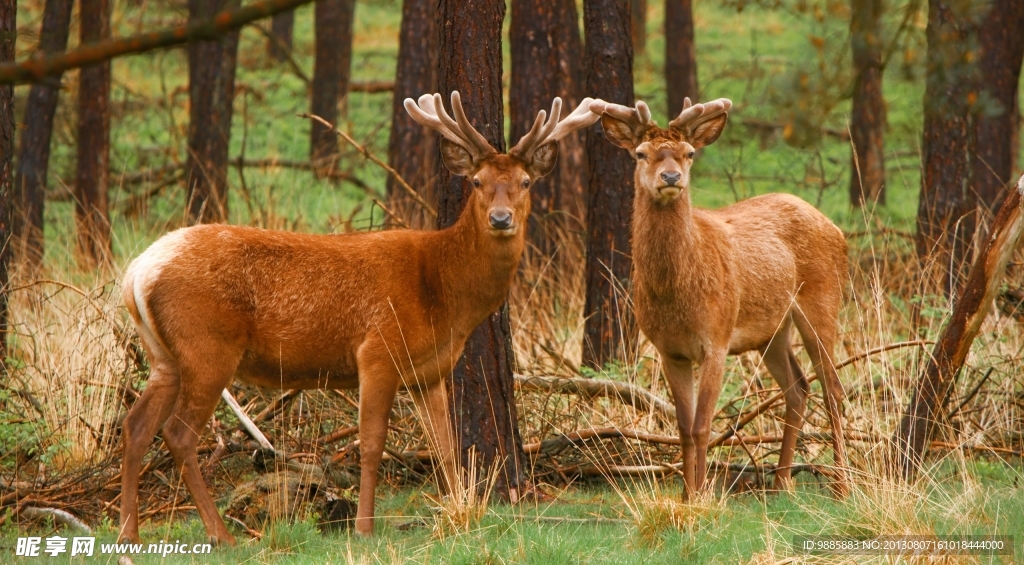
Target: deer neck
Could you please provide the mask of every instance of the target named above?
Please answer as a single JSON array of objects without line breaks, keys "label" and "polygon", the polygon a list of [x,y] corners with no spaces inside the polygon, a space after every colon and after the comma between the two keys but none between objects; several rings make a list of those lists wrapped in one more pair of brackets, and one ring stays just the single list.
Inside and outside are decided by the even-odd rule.
[{"label": "deer neck", "polygon": [[525,224],[520,226],[515,235],[508,237],[494,237],[472,214],[474,193],[457,222],[449,228],[439,232],[439,273],[450,315],[475,326],[488,315],[497,310],[506,299],[525,246]]},{"label": "deer neck", "polygon": [[663,204],[658,202],[645,190],[637,189],[635,194],[633,227],[634,283],[639,291],[653,298],[660,296],[670,298],[692,286],[702,263],[701,232],[694,218],[688,190],[671,202]]}]

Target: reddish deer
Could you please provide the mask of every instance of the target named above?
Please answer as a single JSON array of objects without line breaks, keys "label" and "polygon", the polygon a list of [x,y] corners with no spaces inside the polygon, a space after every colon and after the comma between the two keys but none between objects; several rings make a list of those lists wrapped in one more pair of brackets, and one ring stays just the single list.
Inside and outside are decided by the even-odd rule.
[{"label": "reddish deer", "polygon": [[121,293],[151,363],[148,387],[124,421],[120,538],[138,543],[138,487],[141,459],[159,428],[212,541],[234,544],[207,489],[197,461],[196,445],[224,390],[236,376],[262,386],[282,388],[359,388],[360,491],[355,528],[360,535],[373,533],[374,493],[392,404],[400,386],[409,389],[445,473],[455,466],[445,382],[471,331],[504,302],[523,251],[530,201],[529,184],[553,170],[559,138],[600,119],[589,111],[590,98],[560,123],[561,100],[555,97],[549,118],[542,109],[530,131],[506,154],[500,154],[468,123],[457,92],[452,93],[453,118],[445,111],[439,93],[405,101],[406,108],[419,123],[440,133],[443,162],[454,174],[472,177],[474,188],[458,221],[450,228],[434,232],[402,230],[334,236],[300,234],[222,225],[203,225],[177,230],[159,239],[127,268]]},{"label": "reddish deer", "polygon": [[[716,402],[720,394],[726,356],[756,349],[784,393],[786,407],[784,431],[775,488],[786,489],[792,486],[791,469],[797,437],[803,424],[809,386],[791,349],[790,333],[795,324],[825,392],[826,406],[832,429],[838,494],[846,494],[844,442],[841,417],[842,387],[833,364],[839,310],[848,274],[846,241],[840,230],[813,206],[789,194],[769,194],[749,199],[720,210],[701,210],[690,203],[690,171],[696,151],[716,141],[726,124],[732,102],[726,99],[694,105],[687,98],[681,114],[664,129],[658,127],[642,100],[634,108],[594,101],[590,110],[602,114],[602,125],[608,141],[630,151],[636,161],[634,211],[632,231],[634,309],[641,329],[660,354],[675,403],[683,454],[684,491],[688,497],[704,487],[706,475],[706,459]],[[692,363],[699,364],[696,396]]]}]

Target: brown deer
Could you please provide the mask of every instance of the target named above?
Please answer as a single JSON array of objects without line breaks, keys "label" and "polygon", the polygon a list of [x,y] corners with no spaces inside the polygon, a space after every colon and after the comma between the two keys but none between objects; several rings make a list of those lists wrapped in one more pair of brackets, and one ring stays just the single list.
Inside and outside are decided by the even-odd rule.
[{"label": "brown deer", "polygon": [[504,302],[522,253],[530,204],[530,182],[549,173],[557,159],[557,140],[600,119],[589,111],[590,98],[560,123],[561,100],[555,97],[549,118],[542,109],[530,131],[506,154],[499,154],[467,120],[457,91],[451,97],[454,119],[445,111],[440,94],[405,100],[406,108],[419,123],[440,133],[443,163],[455,174],[471,177],[474,188],[456,225],[437,232],[402,230],[332,236],[301,234],[224,225],[203,225],[172,231],[153,244],[126,269],[121,293],[151,364],[148,386],[124,422],[120,538],[138,543],[138,487],[141,459],[159,428],[212,541],[234,544],[207,489],[197,461],[196,445],[224,390],[237,377],[262,386],[282,388],[359,388],[360,490],[355,530],[370,535],[374,527],[374,492],[392,405],[398,388],[408,388],[446,474],[455,471],[452,433],[444,381],[459,357],[469,333]]},{"label": "brown deer", "polygon": [[[792,486],[791,469],[797,437],[803,425],[809,386],[791,349],[790,333],[795,324],[825,391],[826,406],[833,433],[837,493],[846,494],[844,442],[841,415],[843,390],[832,362],[837,333],[837,319],[848,274],[846,241],[840,230],[813,206],[789,194],[769,194],[749,199],[720,210],[695,209],[690,198],[690,170],[697,150],[716,141],[726,124],[732,102],[726,99],[694,105],[687,98],[681,113],[665,130],[656,125],[646,104],[639,100],[634,108],[594,101],[590,110],[602,114],[602,125],[608,141],[630,151],[636,162],[632,234],[634,311],[641,330],[658,350],[675,403],[683,454],[684,493],[688,496],[704,488],[712,420],[721,390],[726,356],[756,349],[784,393],[786,407],[784,432],[775,486],[784,490]],[[695,396],[694,362],[699,365]]]}]

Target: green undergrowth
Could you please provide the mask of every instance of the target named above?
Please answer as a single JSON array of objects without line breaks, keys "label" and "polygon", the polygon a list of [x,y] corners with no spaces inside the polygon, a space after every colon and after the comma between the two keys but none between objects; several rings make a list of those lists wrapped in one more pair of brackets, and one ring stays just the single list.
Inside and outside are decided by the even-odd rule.
[{"label": "green undergrowth", "polygon": [[[676,562],[718,564],[749,563],[768,552],[777,559],[808,557],[792,547],[794,535],[861,537],[880,535],[1014,535],[1019,559],[1024,539],[1024,490],[1019,469],[1000,462],[950,460],[938,463],[920,482],[888,490],[887,483],[874,477],[862,481],[847,500],[838,501],[815,479],[800,479],[795,494],[750,493],[729,495],[700,510],[681,528],[659,519],[655,508],[645,521],[635,519],[625,504],[643,500],[653,491],[677,501],[680,495],[677,480],[655,488],[649,480],[620,481],[614,490],[604,483],[581,484],[556,493],[555,501],[517,505],[493,504],[479,525],[467,533],[436,538],[429,503],[419,489],[381,489],[378,505],[378,530],[373,538],[360,538],[345,530],[320,532],[315,515],[291,524],[279,523],[266,527],[261,540],[250,539],[236,528],[240,543],[236,548],[218,547],[209,556],[133,556],[134,563],[406,563],[639,564]],[[202,524],[192,512],[182,512],[172,522],[144,524],[142,535],[146,544],[163,541],[202,542],[205,536]],[[16,536],[27,534],[8,525],[0,533],[0,552],[12,556]],[[97,544],[112,543],[117,529],[108,522],[98,531]],[[35,526],[30,534],[46,537],[53,534],[53,527]],[[983,563],[1013,563],[1013,557],[982,558]],[[63,557],[60,562],[101,563],[100,557],[77,561]],[[45,556],[22,562],[47,562]]]}]

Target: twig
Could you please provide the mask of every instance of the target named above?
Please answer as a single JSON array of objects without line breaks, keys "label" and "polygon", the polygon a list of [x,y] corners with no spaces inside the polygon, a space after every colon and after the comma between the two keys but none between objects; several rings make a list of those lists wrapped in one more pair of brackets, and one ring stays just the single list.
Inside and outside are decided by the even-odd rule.
[{"label": "twig", "polygon": [[179,45],[193,41],[214,39],[256,20],[287,11],[308,3],[313,0],[261,0],[235,10],[225,10],[208,19],[196,21],[172,28],[133,36],[116,38],[84,45],[71,51],[44,57],[32,57],[17,63],[0,64],[0,83],[18,83],[38,81],[50,75],[58,75],[67,70],[101,62],[123,55],[144,53],[151,50]]},{"label": "twig", "polygon": [[397,171],[371,153],[368,149],[361,145],[346,133],[340,130],[319,116],[313,115],[307,113],[303,113],[298,116],[305,118],[314,120],[322,124],[355,148],[366,157],[389,173],[414,201],[422,207],[431,217],[436,218],[437,213],[401,176]]},{"label": "twig", "polygon": [[302,392],[300,389],[290,389],[284,393],[271,403],[253,419],[253,423],[259,423],[273,417],[282,409],[287,405]]},{"label": "twig", "polygon": [[947,417],[948,420],[952,420],[977,394],[994,371],[994,367],[990,367],[983,376],[967,395],[964,398],[959,405],[950,412]]},{"label": "twig", "polygon": [[359,430],[359,426],[351,426],[344,428],[332,432],[315,440],[314,444],[321,446],[332,443],[351,436],[357,434]]}]

